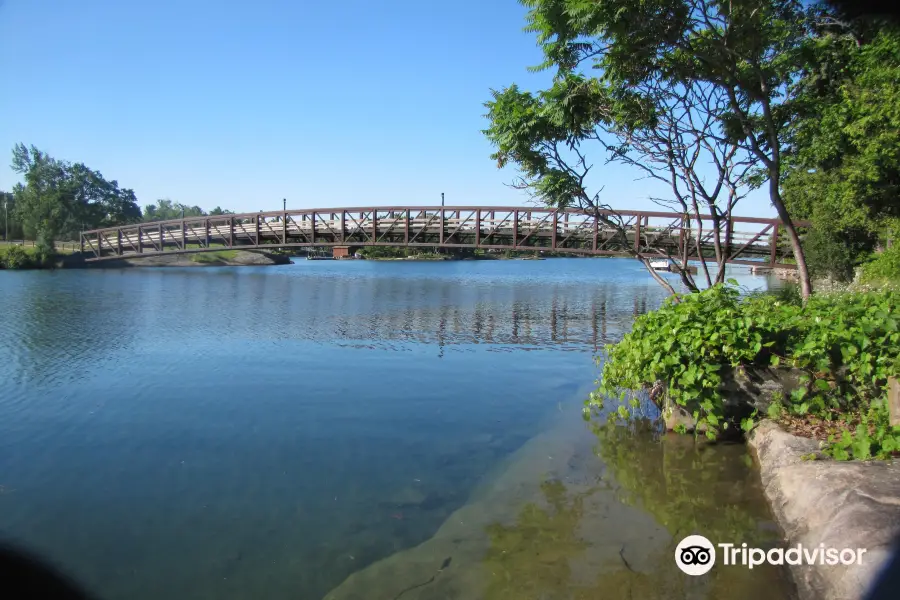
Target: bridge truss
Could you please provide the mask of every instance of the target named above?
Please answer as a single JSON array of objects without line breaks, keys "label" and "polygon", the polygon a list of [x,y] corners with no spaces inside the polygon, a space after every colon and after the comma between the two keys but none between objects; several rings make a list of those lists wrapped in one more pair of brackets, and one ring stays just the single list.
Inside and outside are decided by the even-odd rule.
[{"label": "bridge truss", "polygon": [[[645,211],[619,211],[602,213],[621,224],[622,228],[611,227],[581,210],[522,207],[367,207],[288,210],[200,217],[120,226],[81,232],[80,242],[89,262],[177,253],[189,253],[231,249],[273,249],[278,247],[383,246],[478,248],[487,250],[544,251],[589,255],[639,255],[649,258],[681,258],[686,250],[689,260],[698,259],[697,245],[705,258],[715,257],[712,222],[707,215],[699,227],[695,218],[676,213]],[[725,223],[720,243],[730,263],[795,268],[784,260],[790,252],[778,242],[781,224],[777,219],[733,217]]]}]

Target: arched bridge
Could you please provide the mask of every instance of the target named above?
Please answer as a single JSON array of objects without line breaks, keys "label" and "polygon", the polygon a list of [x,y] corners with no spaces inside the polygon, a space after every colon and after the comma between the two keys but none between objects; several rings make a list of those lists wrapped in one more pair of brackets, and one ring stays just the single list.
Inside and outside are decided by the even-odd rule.
[{"label": "arched bridge", "polygon": [[[305,209],[209,216],[128,225],[82,232],[80,242],[90,261],[221,250],[225,248],[272,249],[279,247],[341,247],[386,246],[476,248],[491,250],[544,251],[590,255],[634,255],[635,250],[645,257],[681,257],[698,258],[697,245],[705,256],[714,256],[714,233],[707,215],[698,227],[697,220],[678,213],[643,211],[601,212],[625,229],[614,227],[581,210],[524,207],[410,206]],[[725,222],[720,244],[730,263],[794,268],[784,263],[786,252],[777,242],[781,225],[778,219],[732,217]]]}]

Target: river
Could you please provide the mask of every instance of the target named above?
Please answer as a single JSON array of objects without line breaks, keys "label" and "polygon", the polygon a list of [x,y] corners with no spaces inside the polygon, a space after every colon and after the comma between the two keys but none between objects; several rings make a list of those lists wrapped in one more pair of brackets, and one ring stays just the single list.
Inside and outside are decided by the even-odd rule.
[{"label": "river", "polygon": [[[33,271],[0,274],[0,535],[38,552],[103,599],[363,598],[370,600],[449,598],[472,600],[567,598],[780,598],[791,594],[782,572],[773,568],[719,569],[695,579],[676,571],[672,552],[680,537],[696,532],[727,542],[778,539],[745,447],[695,444],[688,439],[582,421],[581,406],[598,374],[594,354],[628,330],[634,317],[659,305],[665,294],[636,261],[624,259],[570,259],[436,262],[298,261],[291,266],[265,267]],[[737,268],[733,275],[750,288],[766,288],[768,281]]]}]

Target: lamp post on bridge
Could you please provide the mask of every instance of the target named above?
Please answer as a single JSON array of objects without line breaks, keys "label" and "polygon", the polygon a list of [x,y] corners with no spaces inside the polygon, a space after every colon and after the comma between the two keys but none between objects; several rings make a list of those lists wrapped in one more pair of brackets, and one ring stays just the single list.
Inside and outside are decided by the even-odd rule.
[{"label": "lamp post on bridge", "polygon": [[286,199],[287,198],[283,199],[283,210],[286,211]]},{"label": "lamp post on bridge", "polygon": [[443,208],[445,206],[444,197],[445,195],[442,191],[441,196],[441,204]]}]

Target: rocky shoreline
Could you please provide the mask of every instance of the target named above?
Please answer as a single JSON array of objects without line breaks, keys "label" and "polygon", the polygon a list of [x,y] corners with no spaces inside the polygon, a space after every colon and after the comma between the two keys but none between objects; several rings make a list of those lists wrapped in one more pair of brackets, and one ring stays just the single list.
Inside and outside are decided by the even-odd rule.
[{"label": "rocky shoreline", "polygon": [[900,531],[900,465],[888,461],[842,462],[831,460],[821,454],[819,442],[790,434],[774,422],[764,420],[749,434],[748,443],[758,461],[763,487],[777,522],[784,532],[786,544],[792,548],[801,543],[804,548],[857,548],[866,550],[861,564],[842,565],[791,565],[790,569],[796,584],[800,600],[863,600],[893,559],[894,543]]}]

